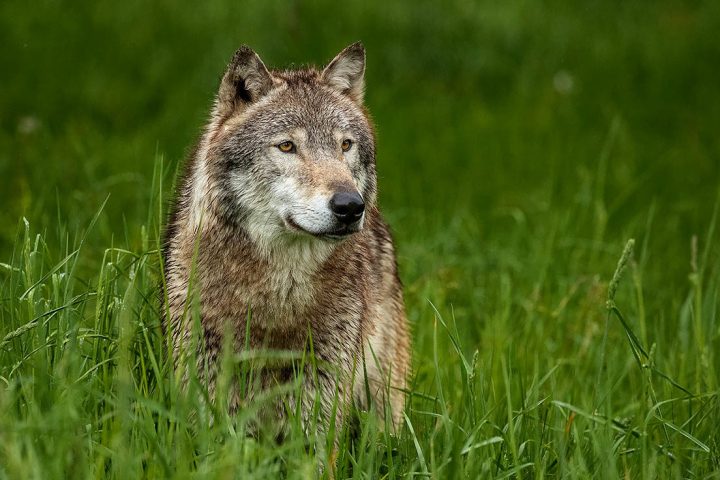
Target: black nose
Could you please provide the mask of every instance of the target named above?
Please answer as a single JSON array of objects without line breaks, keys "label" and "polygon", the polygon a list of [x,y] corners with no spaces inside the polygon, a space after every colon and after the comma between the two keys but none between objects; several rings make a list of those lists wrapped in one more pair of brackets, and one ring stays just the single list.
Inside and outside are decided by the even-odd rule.
[{"label": "black nose", "polygon": [[330,200],[330,207],[337,220],[346,225],[349,225],[359,220],[362,216],[364,209],[364,203],[362,197],[356,192],[340,192],[334,194]]}]

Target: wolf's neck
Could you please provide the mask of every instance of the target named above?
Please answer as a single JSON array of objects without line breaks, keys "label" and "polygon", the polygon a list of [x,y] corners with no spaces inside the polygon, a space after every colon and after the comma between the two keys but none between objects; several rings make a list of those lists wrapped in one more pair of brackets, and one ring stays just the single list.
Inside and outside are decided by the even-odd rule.
[{"label": "wolf's neck", "polygon": [[199,246],[199,253],[206,279],[213,279],[204,286],[214,290],[221,289],[233,293],[227,296],[220,295],[233,303],[236,309],[240,304],[250,304],[257,314],[262,309],[262,316],[273,324],[290,322],[313,306],[317,295],[319,273],[339,245],[312,238],[295,238],[287,236],[278,239],[271,244],[256,244],[247,233],[226,227],[206,230]]},{"label": "wolf's neck", "polygon": [[276,297],[278,302],[282,302],[292,308],[301,310],[312,305],[316,294],[317,274],[333,252],[332,246],[317,240],[301,239],[302,241],[292,243],[269,252],[268,267],[266,274],[270,294]]}]

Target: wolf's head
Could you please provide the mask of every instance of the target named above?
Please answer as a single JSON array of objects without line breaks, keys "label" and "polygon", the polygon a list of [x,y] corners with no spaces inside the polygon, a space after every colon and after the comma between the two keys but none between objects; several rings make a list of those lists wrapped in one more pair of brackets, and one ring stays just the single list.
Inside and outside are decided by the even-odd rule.
[{"label": "wolf's head", "polygon": [[332,242],[340,240],[362,229],[366,211],[374,207],[376,195],[375,144],[373,129],[362,104],[364,83],[365,51],[359,42],[344,49],[321,72],[312,68],[282,71],[269,71],[255,52],[244,45],[235,53],[221,81],[210,122],[201,141],[190,180],[191,194],[191,216],[199,217],[211,209],[217,218],[245,231],[256,241],[266,243],[280,238]]}]

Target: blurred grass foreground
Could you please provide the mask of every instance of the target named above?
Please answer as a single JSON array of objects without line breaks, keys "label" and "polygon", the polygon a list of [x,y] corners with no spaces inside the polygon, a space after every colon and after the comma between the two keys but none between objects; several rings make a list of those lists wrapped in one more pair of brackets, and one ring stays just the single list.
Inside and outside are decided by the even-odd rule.
[{"label": "blurred grass foreground", "polygon": [[[285,443],[247,434],[263,398],[234,417],[205,401],[206,393],[196,381],[186,393],[177,388],[159,319],[160,239],[176,172],[205,119],[222,70],[240,43],[250,44],[271,67],[326,62],[345,45],[362,39],[368,52],[367,104],[377,124],[380,202],[395,234],[414,344],[413,379],[403,428],[396,436],[383,431],[371,415],[360,415],[356,430],[340,432],[336,478],[716,478],[720,465],[720,360],[718,202],[720,187],[720,2],[659,0],[655,2],[541,1],[347,2],[82,2],[5,0],[0,5],[0,290],[0,478],[304,478],[330,474],[322,439],[305,436],[296,421]],[[237,368],[252,367],[252,360],[239,359]]]}]

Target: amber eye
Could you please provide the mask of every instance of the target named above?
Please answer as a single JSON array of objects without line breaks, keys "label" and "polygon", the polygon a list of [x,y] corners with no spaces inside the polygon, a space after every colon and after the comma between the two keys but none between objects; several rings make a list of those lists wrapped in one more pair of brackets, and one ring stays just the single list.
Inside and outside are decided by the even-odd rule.
[{"label": "amber eye", "polygon": [[294,143],[290,141],[286,141],[277,145],[277,148],[281,150],[282,152],[287,153],[293,153],[296,151],[296,147]]},{"label": "amber eye", "polygon": [[350,139],[346,139],[342,141],[341,147],[343,152],[345,152],[349,151],[353,144],[353,143]]}]

